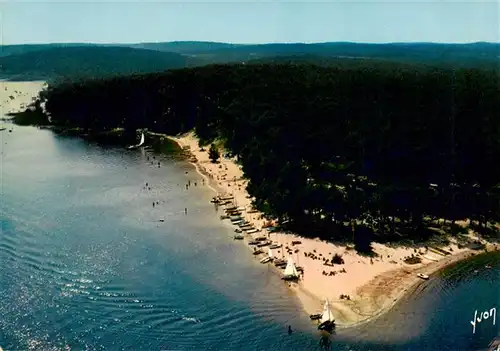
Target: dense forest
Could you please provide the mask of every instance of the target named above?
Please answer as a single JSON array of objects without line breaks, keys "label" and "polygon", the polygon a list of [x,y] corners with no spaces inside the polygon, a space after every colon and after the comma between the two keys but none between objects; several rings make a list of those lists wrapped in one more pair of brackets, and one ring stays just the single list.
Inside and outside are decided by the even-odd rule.
[{"label": "dense forest", "polygon": [[[161,72],[169,69],[182,68],[190,65],[190,58],[181,54],[123,47],[106,47],[88,45],[80,46],[51,47],[47,49],[34,50],[8,55],[0,56],[0,77],[23,80],[37,80],[93,78],[127,74],[157,72]],[[29,49],[36,49],[40,46],[29,46]]]},{"label": "dense forest", "polygon": [[403,237],[424,241],[433,231],[428,228],[444,217],[449,223],[470,218],[476,227],[497,235],[498,229],[494,225],[500,218],[500,87],[498,71],[483,69],[434,69],[429,67],[374,65],[368,63],[325,67],[308,64],[247,64],[215,65],[175,70],[159,74],[149,74],[53,84],[39,95],[54,125],[97,131],[108,131],[119,126],[131,134],[141,127],[158,133],[175,134],[194,130],[205,145],[217,140],[239,159],[249,180],[248,192],[256,198],[255,205],[269,215],[289,220],[287,226],[296,231],[329,239],[353,238],[388,240]]},{"label": "dense forest", "polygon": [[384,65],[398,62],[405,65],[423,65],[460,68],[482,68],[499,69],[500,44],[488,43],[454,44],[410,43],[372,44],[341,42],[302,44],[304,43],[250,45],[210,42],[177,42],[122,44],[96,44],[86,43],[10,45],[0,45],[0,79],[37,80],[84,77],[92,78],[124,74],[147,73],[179,68],[226,63],[311,63],[324,66],[337,66],[352,60],[351,64],[376,64],[377,61]]}]

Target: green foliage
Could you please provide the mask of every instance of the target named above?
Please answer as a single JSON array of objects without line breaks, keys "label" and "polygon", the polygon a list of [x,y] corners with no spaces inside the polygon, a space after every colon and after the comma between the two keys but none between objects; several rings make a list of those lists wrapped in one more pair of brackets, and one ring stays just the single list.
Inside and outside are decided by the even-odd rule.
[{"label": "green foliage", "polygon": [[220,157],[220,153],[217,147],[212,143],[210,146],[209,153],[209,157],[212,163],[216,163],[217,161]]},{"label": "green foliage", "polygon": [[324,67],[307,64],[253,64],[215,65],[150,74],[62,83],[48,87],[46,108],[55,124],[62,126],[77,126],[85,129],[104,130],[120,127],[133,135],[138,128],[174,135],[192,130],[207,144],[219,139],[229,151],[238,158],[249,181],[248,190],[257,208],[264,209],[269,216],[289,220],[286,226],[303,234],[328,239],[353,240],[357,249],[370,254],[372,241],[401,239],[423,240],[432,234],[428,227],[437,217],[454,221],[469,218],[479,227],[493,229],[500,216],[500,119],[500,89],[497,70],[485,69],[440,69],[424,66],[358,63]]},{"label": "green foliage", "polygon": [[24,111],[12,114],[12,120],[16,125],[21,125],[46,126],[50,124],[47,115],[43,113],[42,109],[40,105],[40,99],[38,99],[32,104]]},{"label": "green foliage", "polygon": [[177,42],[121,44],[64,43],[13,45],[0,45],[0,77],[15,80],[50,80],[62,77],[74,79],[80,77],[101,77],[124,74],[155,72],[176,68],[200,66],[210,64],[235,62],[254,63],[297,64],[313,63],[321,66],[343,68],[364,67],[368,64],[374,66],[383,66],[389,64],[406,69],[417,64],[432,67],[467,68],[483,68],[488,67],[498,72],[498,54],[500,45],[495,43],[450,44],[418,43],[366,44],[341,42],[304,44],[270,44],[250,45],[208,42],[185,41]]},{"label": "green foliage", "polygon": [[43,50],[35,50],[7,56],[0,57],[0,76],[15,77],[25,77],[31,79],[40,79],[62,77],[73,79],[80,77],[101,77],[115,75],[163,71],[168,69],[186,67],[188,62],[187,58],[180,54],[128,48],[122,47],[80,46],[70,46],[68,47],[55,47]]},{"label": "green foliage", "polygon": [[341,255],[337,254],[334,254],[332,258],[332,263],[335,264],[340,264],[338,265],[344,264],[344,260]]},{"label": "green foliage", "polygon": [[411,265],[416,264],[418,264],[422,262],[422,259],[418,256],[411,255],[411,256],[406,257],[404,260],[404,262]]}]

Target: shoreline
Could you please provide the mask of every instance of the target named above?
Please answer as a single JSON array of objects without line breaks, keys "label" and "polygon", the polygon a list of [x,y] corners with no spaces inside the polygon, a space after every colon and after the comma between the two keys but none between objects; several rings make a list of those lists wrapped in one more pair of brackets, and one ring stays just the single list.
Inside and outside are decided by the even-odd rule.
[{"label": "shoreline", "polygon": [[[348,328],[361,325],[379,317],[394,307],[399,301],[425,282],[416,276],[417,273],[424,273],[431,276],[453,264],[481,252],[468,249],[460,249],[456,243],[447,245],[454,254],[447,256],[440,256],[421,247],[394,247],[373,243],[374,250],[379,256],[372,259],[358,254],[344,245],[337,245],[317,239],[305,238],[293,234],[273,233],[268,235],[272,241],[300,252],[292,254],[294,261],[304,268],[304,277],[297,283],[289,283],[289,289],[295,294],[305,313],[309,315],[321,312],[324,299],[328,298],[339,328]],[[247,181],[243,176],[243,172],[234,160],[221,157],[219,163],[210,163],[208,156],[208,150],[200,151],[197,138],[191,133],[176,137],[166,136],[190,154],[189,162],[193,164],[196,170],[205,180],[205,184],[214,192],[232,194],[237,206],[251,209],[251,201],[246,190]],[[1,112],[19,110],[23,104],[28,104],[43,86],[42,82],[15,83],[3,82],[2,89]],[[245,212],[243,217],[260,230],[264,224],[264,219],[259,212]],[[333,254],[340,254],[346,263],[341,265],[325,266],[323,261],[324,257],[331,258]],[[403,262],[403,258],[418,252],[424,263],[409,265]],[[280,269],[272,265],[272,271],[281,276]],[[339,299],[341,294],[349,295],[351,300]],[[275,256],[283,256],[283,251],[274,250]],[[291,241],[301,241],[300,245],[293,245]],[[488,245],[488,251],[499,246]],[[345,269],[346,273],[339,273]],[[259,259],[263,256],[255,256]]]},{"label": "shoreline", "polygon": [[[294,234],[272,233],[268,235],[272,241],[299,252],[291,254],[295,263],[304,268],[304,275],[298,283],[288,283],[290,290],[296,295],[304,312],[309,315],[321,312],[324,300],[328,298],[339,328],[352,328],[374,320],[391,310],[396,304],[426,281],[418,277],[416,273],[425,273],[431,277],[447,267],[471,256],[475,256],[481,252],[465,248],[460,248],[456,242],[446,246],[454,253],[448,256],[441,256],[422,247],[392,247],[376,243],[372,245],[379,256],[373,259],[358,254],[347,247],[314,239],[304,238]],[[251,209],[251,201],[246,189],[247,180],[243,176],[243,172],[235,161],[221,156],[217,163],[211,163],[208,156],[208,150],[201,151],[198,145],[198,140],[192,131],[185,134],[169,138],[177,144],[190,155],[188,162],[193,164],[197,172],[207,181],[205,185],[216,193],[232,194],[236,206]],[[261,212],[249,213],[245,211],[242,216],[256,228],[261,229],[265,222]],[[331,257],[333,253],[341,254],[345,262],[343,265],[325,266],[320,258]],[[403,258],[415,253],[422,257],[422,263],[411,265],[404,263]],[[332,268],[345,269],[346,273],[328,273],[324,270],[332,272]],[[487,250],[498,249],[496,245],[487,243]],[[349,300],[339,298],[340,294],[350,295]],[[280,275],[279,269],[272,264],[273,271]],[[301,241],[300,245],[292,245],[292,241]],[[250,251],[248,240],[244,241]],[[264,256],[258,254],[258,259]]]},{"label": "shoreline", "polygon": [[0,117],[7,119],[12,119],[7,114],[22,112],[37,97],[39,92],[45,87],[45,81],[38,80],[25,82],[26,81],[18,81],[0,80]]}]

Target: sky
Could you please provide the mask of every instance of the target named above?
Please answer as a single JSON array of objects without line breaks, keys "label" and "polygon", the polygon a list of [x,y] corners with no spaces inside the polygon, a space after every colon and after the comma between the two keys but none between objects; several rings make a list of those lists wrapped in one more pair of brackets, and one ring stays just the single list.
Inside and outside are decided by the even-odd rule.
[{"label": "sky", "polygon": [[334,0],[318,2],[302,1],[254,1],[250,2],[236,1],[215,2],[211,1],[181,2],[123,1],[26,1],[0,0],[0,44],[47,43],[65,42],[124,43],[178,41],[212,41],[236,43],[307,42],[327,42],[344,41],[374,43],[397,42],[438,42],[459,43],[483,41],[500,42],[500,2],[464,1],[460,2],[440,1],[414,1],[402,0],[389,2],[368,0],[362,1],[338,1]]}]

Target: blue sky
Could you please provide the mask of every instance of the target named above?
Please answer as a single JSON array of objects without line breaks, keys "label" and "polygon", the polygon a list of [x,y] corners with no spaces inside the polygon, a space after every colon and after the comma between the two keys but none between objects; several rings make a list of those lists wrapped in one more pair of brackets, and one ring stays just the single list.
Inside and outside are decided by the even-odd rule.
[{"label": "blue sky", "polygon": [[481,41],[500,42],[500,6],[498,2],[404,1],[383,2],[379,1],[326,1],[320,2],[260,1],[246,2],[228,1],[224,2],[202,1],[191,2],[85,1],[32,1],[27,2],[8,0],[0,3],[1,20],[0,35],[3,44],[66,42],[128,43],[185,40],[216,41],[239,43],[298,42],[348,41],[359,42],[470,42]]}]

